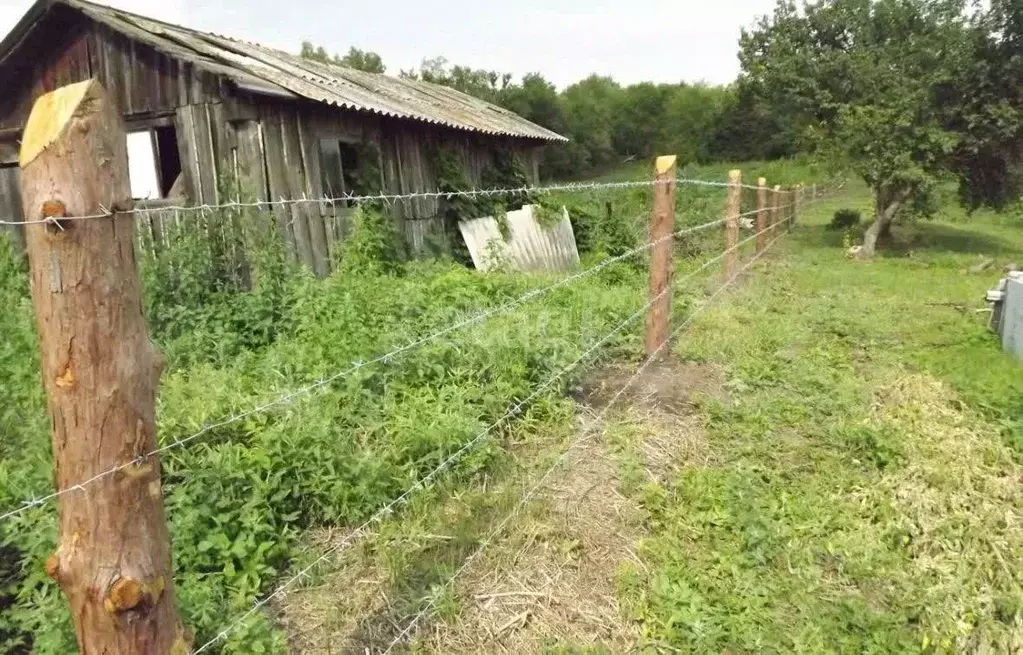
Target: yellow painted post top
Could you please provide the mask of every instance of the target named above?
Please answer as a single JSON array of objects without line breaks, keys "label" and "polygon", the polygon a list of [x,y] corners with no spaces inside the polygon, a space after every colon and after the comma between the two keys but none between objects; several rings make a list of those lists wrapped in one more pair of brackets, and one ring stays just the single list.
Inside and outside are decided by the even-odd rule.
[{"label": "yellow painted post top", "polygon": [[657,157],[655,164],[655,169],[657,174],[665,174],[676,165],[677,157],[676,155],[666,155]]},{"label": "yellow painted post top", "polygon": [[758,179],[758,186],[765,187],[767,186],[767,181],[765,177],[761,177],[759,178]]},{"label": "yellow painted post top", "polygon": [[741,183],[741,169],[733,169],[729,171],[728,177],[729,183],[734,185]]},{"label": "yellow painted post top", "polygon": [[23,133],[19,159],[19,165],[23,168],[29,164],[51,144],[57,139],[78,108],[87,92],[95,81],[91,79],[61,87],[38,98],[34,104]]}]

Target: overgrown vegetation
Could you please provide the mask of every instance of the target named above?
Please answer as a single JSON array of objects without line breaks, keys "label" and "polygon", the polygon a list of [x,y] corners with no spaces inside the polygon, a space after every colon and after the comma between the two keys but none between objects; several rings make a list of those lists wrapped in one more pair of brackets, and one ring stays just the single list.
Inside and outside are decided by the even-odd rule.
[{"label": "overgrown vegetation", "polygon": [[[508,236],[507,212],[537,202],[536,194],[528,191],[495,195],[456,195],[441,199],[441,215],[443,219],[450,252],[455,260],[467,265],[471,263],[471,258],[458,227],[459,222],[487,216],[495,217],[504,237]],[[456,152],[445,148],[437,148],[431,153],[437,176],[438,191],[454,193],[480,188],[485,189],[525,189],[531,185],[523,164],[519,158],[512,153],[499,149],[494,151],[494,165],[484,170],[478,188],[470,183]]]},{"label": "overgrown vegetation", "polygon": [[[170,449],[163,456],[165,495],[173,543],[175,576],[182,613],[201,644],[268,590],[300,555],[300,537],[312,527],[353,525],[396,496],[533,390],[641,303],[642,274],[626,266],[608,277],[595,277],[536,300],[515,312],[343,377],[302,400],[216,428],[185,448]],[[257,405],[446,326],[473,312],[499,305],[547,281],[543,278],[499,273],[480,275],[447,259],[407,263],[397,247],[390,217],[368,205],[355,213],[335,274],[319,281],[292,262],[270,214],[188,212],[162,224],[162,237],[153,242],[150,225],[141,265],[147,315],[153,337],[168,356],[158,400],[159,436],[162,445],[193,434],[207,423]],[[7,508],[50,489],[51,461],[45,406],[38,376],[38,357],[24,265],[5,240],[0,251],[0,293],[8,310],[0,320],[5,337],[0,348],[0,385],[7,391],[0,417],[0,507]],[[0,539],[0,604],[7,604],[0,620],[4,648],[59,654],[74,649],[63,595],[42,569],[57,540],[53,504],[5,522]],[[279,651],[283,643],[263,616],[222,645],[225,652]],[[452,474],[456,480],[478,474],[501,457],[500,431],[461,459]],[[551,418],[549,404],[571,380],[567,378],[529,406],[528,421],[542,423]],[[493,173],[501,186],[520,186],[521,166],[512,161]],[[626,333],[605,345],[611,351],[634,340]],[[229,244],[238,236],[246,241],[242,256]]]},{"label": "overgrown vegetation", "polygon": [[[413,511],[383,526],[373,544],[285,608],[299,649],[341,645],[382,651],[430,599],[437,605],[420,624],[411,652],[453,652],[506,649],[510,652],[1013,652],[1023,621],[1023,596],[1012,562],[1023,545],[1019,519],[1023,388],[1018,365],[1003,353],[984,325],[982,294],[994,276],[968,273],[981,256],[1009,263],[1023,256],[1013,220],[984,213],[967,224],[960,209],[944,207],[936,220],[895,228],[890,254],[869,265],[846,259],[841,232],[827,228],[836,210],[869,208],[869,191],[856,184],[809,214],[756,271],[680,335],[673,360],[646,373],[611,414],[602,437],[577,448],[537,500],[526,507],[453,584],[449,577],[563,450],[636,368],[633,362],[603,370],[576,389],[576,426],[567,421],[523,425],[514,459],[493,475],[418,502]],[[676,320],[689,313],[689,298],[706,298],[702,283],[676,295]],[[618,593],[599,584],[618,579]]]}]

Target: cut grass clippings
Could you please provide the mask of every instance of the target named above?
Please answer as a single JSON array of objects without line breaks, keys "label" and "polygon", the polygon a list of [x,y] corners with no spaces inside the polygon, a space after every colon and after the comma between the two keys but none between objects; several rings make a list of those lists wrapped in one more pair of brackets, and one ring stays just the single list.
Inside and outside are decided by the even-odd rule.
[{"label": "cut grass clippings", "polygon": [[[895,246],[872,263],[847,260],[838,235],[823,229],[831,214],[820,210],[784,246],[770,276],[756,277],[753,290],[734,297],[699,319],[675,347],[678,356],[725,367],[730,404],[710,400],[702,407],[713,457],[708,466],[683,469],[672,481],[641,490],[650,536],[640,551],[647,570],[638,568],[624,575],[623,594],[648,643],[691,652],[1019,652],[1023,647],[1023,586],[1018,562],[1023,553],[1023,489],[1018,447],[1022,369],[1001,351],[984,326],[982,294],[998,278],[1000,265],[1020,257],[1018,228],[985,224],[920,223],[897,230]],[[997,259],[998,267],[979,277],[968,272],[980,254]]]}]

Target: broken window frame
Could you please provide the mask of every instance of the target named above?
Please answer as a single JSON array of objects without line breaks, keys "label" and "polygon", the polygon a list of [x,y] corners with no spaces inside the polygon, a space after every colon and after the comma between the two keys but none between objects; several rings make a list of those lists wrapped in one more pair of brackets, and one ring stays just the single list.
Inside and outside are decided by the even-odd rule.
[{"label": "broken window frame", "polygon": [[[147,154],[150,170],[155,181],[156,194],[144,198],[136,195],[136,189],[132,188],[132,197],[137,200],[151,200],[181,197],[179,180],[182,174],[182,163],[177,141],[176,128],[172,121],[161,121],[154,124],[145,124],[134,127],[130,125],[126,135],[126,142],[130,144],[132,135],[149,134],[149,146]],[[133,187],[135,182],[132,178],[131,148],[129,145],[129,180]]]}]

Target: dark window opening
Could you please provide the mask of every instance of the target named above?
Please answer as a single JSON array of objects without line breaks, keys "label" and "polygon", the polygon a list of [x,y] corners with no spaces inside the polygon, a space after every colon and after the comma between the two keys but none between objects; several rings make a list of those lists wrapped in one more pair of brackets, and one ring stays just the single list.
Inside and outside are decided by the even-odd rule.
[{"label": "dark window opening", "polygon": [[182,172],[181,161],[176,138],[176,131],[174,126],[162,126],[153,129],[153,137],[156,144],[156,151],[157,163],[160,175],[160,186],[162,197],[169,197],[174,186]]},{"label": "dark window opening", "polygon": [[153,128],[128,133],[127,138],[129,173],[132,195],[136,199],[160,199],[170,197],[176,193],[175,185],[181,174],[181,161],[177,144],[175,128],[171,126],[159,126]]},{"label": "dark window opening", "polygon": [[345,188],[351,193],[357,195],[365,194],[366,190],[361,187],[357,173],[361,162],[359,160],[359,153],[356,147],[351,144],[339,142],[342,165],[342,171]]},{"label": "dark window opening", "polygon": [[340,198],[346,195],[362,195],[368,192],[360,179],[360,151],[357,145],[331,138],[319,140],[319,151],[321,175],[321,182],[324,195],[330,198]]}]

